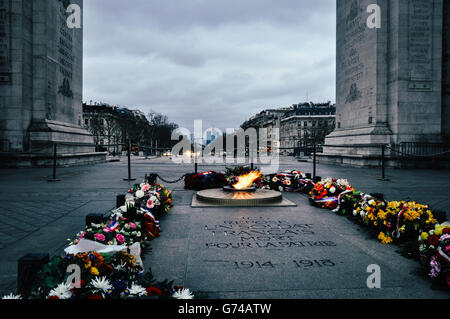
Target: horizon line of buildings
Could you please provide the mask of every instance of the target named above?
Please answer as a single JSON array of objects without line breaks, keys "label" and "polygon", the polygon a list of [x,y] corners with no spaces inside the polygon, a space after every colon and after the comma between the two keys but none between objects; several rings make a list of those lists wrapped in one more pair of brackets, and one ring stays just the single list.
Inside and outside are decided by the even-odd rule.
[{"label": "horizon line of buildings", "polygon": [[[268,140],[271,144],[273,128],[279,129],[280,141],[280,145],[272,145],[279,147],[281,155],[293,155],[308,154],[313,144],[319,145],[324,143],[325,137],[335,129],[336,125],[336,105],[329,101],[325,103],[320,103],[306,102],[295,104],[289,107],[273,108],[266,109],[251,117],[240,126],[245,130],[249,128],[267,128]],[[273,146],[269,145],[269,149]]]}]

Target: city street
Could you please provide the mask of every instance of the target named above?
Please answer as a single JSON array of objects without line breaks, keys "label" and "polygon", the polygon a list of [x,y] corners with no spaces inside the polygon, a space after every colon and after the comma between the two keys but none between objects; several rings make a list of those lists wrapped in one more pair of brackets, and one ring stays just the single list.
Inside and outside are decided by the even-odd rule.
[{"label": "city street", "polygon": [[[174,194],[174,208],[161,221],[162,236],[154,240],[143,258],[145,267],[150,268],[159,280],[168,279],[211,298],[449,298],[448,292],[438,289],[421,273],[419,264],[400,255],[396,246],[386,246],[369,237],[365,231],[345,218],[337,216],[329,211],[312,207],[304,195],[293,193],[283,194],[298,207],[256,208],[191,208],[191,202],[194,191],[184,190],[182,181],[175,184],[165,184]],[[123,181],[127,176],[127,159],[123,156],[121,161],[87,166],[58,168],[57,177],[62,181],[55,183],[46,182],[52,172],[50,168],[0,169],[1,206],[0,245],[2,256],[0,267],[0,291],[2,295],[16,291],[17,260],[27,253],[47,252],[53,255],[62,253],[67,244],[67,240],[84,228],[85,216],[90,213],[103,213],[115,207],[116,195],[123,193],[136,182]],[[381,170],[318,165],[317,174],[322,177],[347,178],[355,188],[365,192],[384,193],[387,200],[414,200],[440,210],[448,210],[450,199],[446,190],[450,185],[450,171],[387,169],[388,182],[379,180]],[[132,157],[132,176],[140,183],[146,173],[156,173],[168,180],[175,180],[184,174],[193,172],[194,165],[172,163],[168,158],[145,159]],[[378,264],[381,270],[381,289],[367,289],[367,265]],[[281,158],[280,170],[296,169],[306,173],[312,172],[312,163],[298,162],[292,158]],[[274,234],[270,245],[261,245],[257,238],[268,231]],[[213,170],[220,171],[225,169],[225,165],[199,165],[199,171]],[[239,245],[243,242],[251,244]]]}]

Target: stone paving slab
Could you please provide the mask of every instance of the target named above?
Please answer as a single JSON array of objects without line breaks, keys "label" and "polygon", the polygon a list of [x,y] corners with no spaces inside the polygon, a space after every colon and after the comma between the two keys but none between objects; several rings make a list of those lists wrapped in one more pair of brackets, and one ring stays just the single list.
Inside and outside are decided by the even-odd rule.
[{"label": "stone paving slab", "polygon": [[[409,260],[396,253],[396,246],[384,246],[347,219],[309,205],[308,200],[300,194],[287,194],[299,206],[294,208],[192,208],[185,206],[173,211],[161,221],[163,232],[160,238],[152,243],[152,251],[144,257],[144,263],[157,277],[174,279],[176,283],[207,294],[211,298],[423,298],[449,298],[448,292],[433,290],[428,279],[418,274],[420,267],[416,261]],[[380,265],[382,274],[382,290],[367,289],[367,266],[372,264]]]},{"label": "stone paving slab", "polygon": [[[397,253],[395,246],[383,246],[350,221],[329,212],[311,207],[305,198],[297,194],[284,195],[299,206],[291,208],[250,209],[244,208],[190,208],[191,200],[195,192],[183,189],[183,182],[167,185],[174,190],[174,206],[170,213],[161,220],[162,233],[160,238],[154,240],[145,256],[145,265],[152,268],[158,279],[174,279],[179,284],[188,284],[203,290],[212,298],[346,298],[387,297],[448,298],[448,293],[433,289],[429,280],[418,273],[420,268],[417,262],[404,258]],[[123,181],[127,174],[127,161],[120,162],[68,168],[58,168],[57,173],[62,181],[58,183],[48,183],[47,179],[51,174],[51,169],[44,168],[0,170],[0,252],[2,257],[0,263],[0,294],[5,294],[15,290],[17,271],[17,259],[28,252],[47,252],[60,255],[67,243],[66,239],[83,229],[86,214],[106,212],[115,205],[115,196],[125,191],[135,183]],[[386,170],[391,182],[377,181],[381,170],[352,168],[318,164],[318,176],[346,177],[357,188],[365,192],[383,192],[389,200],[413,199],[437,209],[448,210],[450,199],[445,191],[450,185],[450,171],[414,170]],[[224,222],[225,218],[260,217],[268,220],[277,214],[292,223],[300,222],[313,224],[317,239],[336,242],[339,246],[324,246],[275,248],[241,249],[228,253],[233,248],[206,248],[206,243],[224,239],[224,234],[212,233],[204,227],[214,227]],[[186,173],[193,171],[193,165],[177,165],[170,163],[168,159],[133,159],[132,174],[140,182],[146,173],[156,172],[167,179],[174,180]],[[332,267],[350,266],[344,269],[346,275],[336,279],[330,275],[324,275],[327,280],[317,280],[317,288],[313,279],[322,276],[319,269],[299,270],[292,260],[302,258],[314,260],[325,257],[345,262]],[[379,262],[387,274],[386,286],[381,291],[364,288],[364,266],[373,260]],[[288,158],[283,158],[279,169],[297,169],[307,173],[312,171],[312,163],[300,163]],[[236,289],[236,278],[246,278],[238,271],[253,272],[251,285]],[[269,256],[278,264],[283,265],[269,272],[270,265],[258,269],[257,261],[267,261]],[[250,261],[254,263],[252,269],[232,269],[235,261],[241,262]],[[226,165],[199,165],[199,171],[210,170],[223,171]],[[202,264],[212,258],[227,257],[228,264]],[[270,276],[265,287],[261,271]],[[398,284],[392,272],[405,280]],[[205,280],[212,280],[224,284],[213,285]],[[206,274],[219,276],[206,279]],[[228,275],[229,281],[220,278]],[[228,283],[235,285],[231,290]],[[292,283],[285,278],[293,278]],[[301,251],[301,255],[292,253]],[[271,286],[272,281],[277,289]]]}]

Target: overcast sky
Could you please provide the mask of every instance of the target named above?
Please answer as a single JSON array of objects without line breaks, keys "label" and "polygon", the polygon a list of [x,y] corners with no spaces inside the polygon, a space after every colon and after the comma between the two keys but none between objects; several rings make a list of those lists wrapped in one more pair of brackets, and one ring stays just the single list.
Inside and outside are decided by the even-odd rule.
[{"label": "overcast sky", "polygon": [[335,101],[335,0],[111,0],[84,0],[84,101],[99,101],[141,110],[147,114],[150,109],[163,113],[182,127],[192,128],[194,119],[202,119],[205,127],[234,128],[254,114],[266,108],[287,106],[307,100],[317,102]]}]

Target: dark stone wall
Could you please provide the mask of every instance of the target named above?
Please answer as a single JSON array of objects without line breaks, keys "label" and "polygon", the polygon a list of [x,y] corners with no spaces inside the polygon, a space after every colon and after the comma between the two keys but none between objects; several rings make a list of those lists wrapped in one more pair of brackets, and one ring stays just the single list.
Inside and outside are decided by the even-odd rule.
[{"label": "dark stone wall", "polygon": [[450,143],[450,1],[444,1],[443,18],[444,18],[443,37],[443,114],[442,118],[443,122],[443,130],[446,141]]}]

